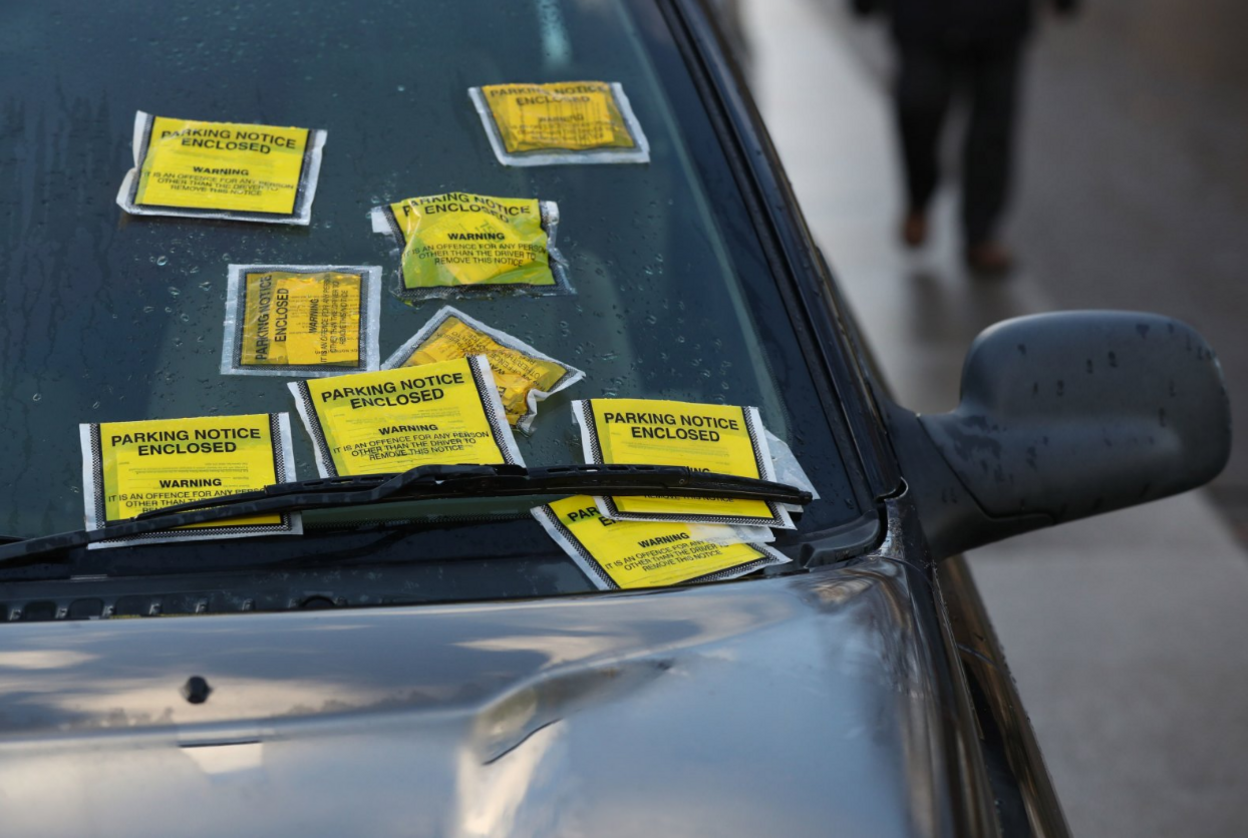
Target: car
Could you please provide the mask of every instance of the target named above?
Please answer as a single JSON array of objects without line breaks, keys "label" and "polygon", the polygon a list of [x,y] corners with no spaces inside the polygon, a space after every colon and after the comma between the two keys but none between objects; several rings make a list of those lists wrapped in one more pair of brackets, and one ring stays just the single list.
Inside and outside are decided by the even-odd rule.
[{"label": "car", "polygon": [[[6,833],[15,835],[288,834],[543,835],[1067,835],[1066,823],[989,621],[960,553],[985,543],[1196,488],[1218,474],[1230,451],[1229,401],[1215,353],[1193,328],[1161,314],[1071,311],[1005,321],[984,332],[968,351],[957,409],[919,416],[894,402],[808,228],[757,113],[708,10],[695,0],[207,5],[178,1],[94,11],[56,2],[18,0],[0,8],[0,200],[4,310],[0,517],[0,776]],[[469,316],[586,374],[537,406],[531,434],[514,433],[518,461],[325,476],[325,453],[297,431],[271,489],[83,525],[84,499],[106,481],[90,435],[103,423],[289,413],[293,377],[222,375],[231,264],[384,266],[377,324],[386,353],[416,334],[445,301],[404,299],[399,254],[369,227],[374,206],[457,191],[555,201],[570,294],[462,293],[451,301]],[[174,117],[316,127],[327,132],[309,226],[128,214],[113,199],[131,160],[134,113],[144,109]],[[739,577],[606,590],[530,513],[560,495],[596,492],[795,500],[802,514],[769,545],[783,559]],[[819,495],[777,481],[730,480],[660,465],[585,466],[582,433],[570,418],[574,401],[600,397],[751,407]],[[468,95],[470,86],[590,80],[620,82],[649,146],[646,164],[505,166]],[[251,514],[302,514],[302,532],[202,541],[183,528]],[[121,537],[152,542],[92,549]]]}]

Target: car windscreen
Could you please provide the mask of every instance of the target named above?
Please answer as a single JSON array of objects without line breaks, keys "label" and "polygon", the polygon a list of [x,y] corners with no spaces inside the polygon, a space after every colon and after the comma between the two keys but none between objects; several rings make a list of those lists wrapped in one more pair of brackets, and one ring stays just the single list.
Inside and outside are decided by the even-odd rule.
[{"label": "car windscreen", "polygon": [[[285,378],[221,375],[228,264],[382,265],[380,352],[383,359],[417,332],[445,303],[586,373],[576,385],[542,403],[530,435],[516,434],[527,464],[582,463],[581,444],[570,415],[572,398],[623,397],[756,406],[767,429],[787,442],[822,496],[804,512],[797,534],[836,527],[863,515],[850,455],[837,448],[837,407],[822,396],[812,352],[800,343],[773,269],[734,178],[689,78],[655,62],[655,50],[671,50],[671,37],[653,4],[597,0],[215,4],[170,0],[95,7],[56,0],[11,0],[0,7],[0,262],[4,326],[0,338],[0,533],[26,537],[81,527],[84,509],[80,423],[295,411]],[[125,214],[114,201],[122,177],[132,165],[133,120],[139,110],[170,117],[325,129],[327,140],[309,227]],[[371,231],[369,209],[402,199],[453,192],[557,201],[560,245],[573,295],[400,300],[400,256],[389,238]],[[472,86],[604,79],[621,84],[650,143],[646,164],[500,166],[467,92]],[[564,562],[532,519],[489,520],[497,510],[484,501],[441,510],[439,525],[344,549],[353,557],[418,542],[421,556],[543,555],[551,566]],[[305,536],[104,551],[93,561],[104,570],[142,554],[145,569],[268,552],[315,553],[325,537],[310,514]],[[317,476],[312,444],[295,419],[294,462],[300,479]],[[569,564],[549,588],[576,588],[577,572]]]}]

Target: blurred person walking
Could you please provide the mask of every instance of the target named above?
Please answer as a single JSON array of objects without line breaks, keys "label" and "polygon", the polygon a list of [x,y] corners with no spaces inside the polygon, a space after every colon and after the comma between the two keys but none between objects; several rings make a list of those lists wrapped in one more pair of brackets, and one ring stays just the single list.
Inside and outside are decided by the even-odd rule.
[{"label": "blurred person walking", "polygon": [[955,92],[969,98],[970,116],[963,147],[961,215],[966,263],[979,274],[1001,275],[1012,267],[1011,253],[998,239],[998,225],[1009,196],[1013,138],[1022,52],[1032,25],[1035,2],[1049,2],[1061,14],[1073,13],[1078,0],[850,0],[860,16],[883,10],[890,15],[898,63],[895,95],[908,202],[902,226],[902,239],[910,248],[922,245],[928,236],[928,208],[939,181],[939,142],[944,120]]}]

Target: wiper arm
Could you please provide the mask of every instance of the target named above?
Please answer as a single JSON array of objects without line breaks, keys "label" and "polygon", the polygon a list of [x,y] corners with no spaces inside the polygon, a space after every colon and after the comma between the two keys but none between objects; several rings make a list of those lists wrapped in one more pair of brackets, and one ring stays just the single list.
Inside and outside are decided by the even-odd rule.
[{"label": "wiper arm", "polygon": [[604,494],[616,496],[658,495],[684,498],[752,500],[804,505],[811,503],[811,494],[788,485],[744,477],[694,471],[684,467],[640,465],[570,465],[528,468],[510,465],[468,466],[426,465],[400,473],[331,478],[276,484],[257,490],[170,506],[89,531],[80,530],[0,544],[0,564],[114,539],[121,539],[164,530],[242,517],[327,508],[337,508],[400,501],[563,494]]}]

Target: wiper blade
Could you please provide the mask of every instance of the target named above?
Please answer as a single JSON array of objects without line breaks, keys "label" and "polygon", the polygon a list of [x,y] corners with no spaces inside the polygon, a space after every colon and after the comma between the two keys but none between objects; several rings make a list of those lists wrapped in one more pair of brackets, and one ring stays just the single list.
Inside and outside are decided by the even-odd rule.
[{"label": "wiper blade", "polygon": [[107,540],[122,539],[178,527],[267,514],[369,505],[385,502],[563,494],[592,494],[620,496],[657,495],[686,498],[751,500],[803,505],[811,503],[811,493],[783,484],[738,476],[694,471],[685,467],[641,465],[570,465],[528,468],[511,465],[468,466],[426,465],[400,473],[331,478],[275,484],[262,489],[171,506],[143,513],[132,519],[111,523],[100,529],[75,531],[0,544],[0,564],[54,553]]}]

